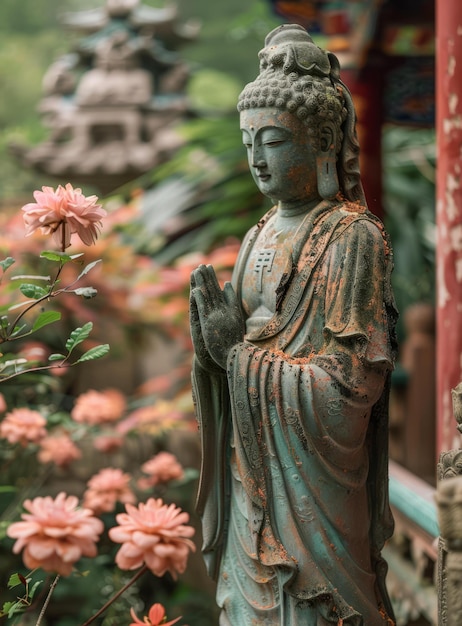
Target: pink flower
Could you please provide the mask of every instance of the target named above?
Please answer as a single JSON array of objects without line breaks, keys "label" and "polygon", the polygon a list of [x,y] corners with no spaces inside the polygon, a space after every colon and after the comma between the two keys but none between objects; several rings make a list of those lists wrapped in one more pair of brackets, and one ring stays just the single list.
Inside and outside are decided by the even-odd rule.
[{"label": "pink flower", "polygon": [[17,408],[6,414],[6,415],[0,426],[0,437],[6,438],[11,443],[19,443],[24,447],[31,443],[37,443],[46,436],[47,432],[45,428],[46,423],[46,419],[37,411],[26,408]]},{"label": "pink flower", "polygon": [[68,496],[62,491],[55,499],[49,497],[38,497],[32,500],[25,500],[24,507],[29,513],[22,513],[22,521],[11,524],[6,532],[9,537],[17,539],[12,550],[16,554],[23,550],[22,558],[26,567],[30,569],[41,568],[46,571],[55,572],[65,576],[71,573],[74,565],[82,556],[93,557],[97,555],[96,544],[104,528],[103,523],[98,519],[94,517],[91,510],[78,508],[78,499],[74,496]]},{"label": "pink flower", "polygon": [[154,486],[161,483],[167,483],[173,480],[181,479],[184,475],[184,471],[174,454],[167,452],[160,452],[141,466],[141,470],[149,477],[140,481],[142,486]]},{"label": "pink flower", "polygon": [[37,456],[39,461],[44,464],[51,462],[60,467],[64,467],[68,465],[73,461],[81,458],[82,453],[67,434],[64,434],[56,436],[50,436],[46,437],[40,441],[40,450]]},{"label": "pink flower", "polygon": [[76,233],[85,245],[90,245],[96,241],[101,223],[102,218],[106,215],[106,211],[97,203],[97,197],[93,195],[88,197],[84,196],[79,188],[74,189],[69,182],[64,188],[60,184],[55,191],[52,187],[43,186],[41,191],[37,190],[33,193],[36,203],[29,203],[22,207],[26,229],[26,237],[40,228],[42,233],[46,235],[52,235],[54,240],[63,250],[69,246],[71,234]]},{"label": "pink flower", "polygon": [[180,617],[175,619],[167,622],[163,620],[166,620],[165,613],[165,608],[160,603],[156,603],[149,608],[148,616],[143,617],[143,621],[138,618],[135,613],[133,608],[130,609],[131,616],[134,621],[128,626],[137,626],[141,624],[143,626],[171,626],[177,622],[182,618]]},{"label": "pink flower", "polygon": [[123,436],[116,434],[107,434],[98,436],[93,439],[93,445],[95,449],[101,452],[106,453],[110,453],[115,451],[121,448],[124,442]]},{"label": "pink flower", "polygon": [[2,413],[6,411],[7,409],[7,405],[4,397],[3,394],[0,393],[0,413]]},{"label": "pink flower", "polygon": [[123,544],[116,555],[116,563],[122,570],[131,570],[141,567],[144,563],[156,576],[163,576],[168,570],[174,578],[185,570],[190,550],[195,551],[195,547],[190,538],[194,535],[195,529],[185,524],[189,521],[189,515],[173,504],[167,505],[160,499],[149,498],[145,504],[140,503],[137,508],[129,504],[126,505],[126,513],[117,514],[116,519],[120,525],[109,529],[109,536],[114,542]]},{"label": "pink flower", "polygon": [[126,404],[125,398],[122,393],[115,389],[108,389],[104,391],[91,390],[80,395],[77,399],[74,408],[72,409],[71,416],[76,422],[92,425],[105,424],[119,420],[125,410]]},{"label": "pink flower", "polygon": [[132,503],[136,502],[135,496],[129,486],[130,479],[130,475],[122,472],[120,469],[106,468],[101,470],[87,482],[88,488],[84,494],[84,500],[83,505],[87,508],[91,509],[96,514],[113,511],[117,502],[126,503]]}]

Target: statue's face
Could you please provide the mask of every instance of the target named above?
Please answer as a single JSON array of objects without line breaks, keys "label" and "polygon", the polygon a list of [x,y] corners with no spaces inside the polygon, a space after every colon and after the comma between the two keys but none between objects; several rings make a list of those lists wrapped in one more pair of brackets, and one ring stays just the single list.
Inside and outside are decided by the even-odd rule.
[{"label": "statue's face", "polygon": [[241,111],[240,117],[243,142],[247,149],[249,166],[253,177],[260,191],[275,201],[286,203],[315,200],[319,198],[317,186],[316,165],[317,150],[313,138],[308,135],[306,126],[295,116],[288,112],[273,108],[258,108]]}]

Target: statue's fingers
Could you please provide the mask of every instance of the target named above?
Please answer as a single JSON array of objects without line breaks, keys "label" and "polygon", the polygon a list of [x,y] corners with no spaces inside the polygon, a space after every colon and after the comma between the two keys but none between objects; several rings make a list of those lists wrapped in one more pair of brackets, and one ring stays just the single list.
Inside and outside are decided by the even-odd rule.
[{"label": "statue's fingers", "polygon": [[231,307],[239,307],[239,305],[236,293],[232,285],[229,281],[227,281],[224,286],[223,292],[226,303]]},{"label": "statue's fingers", "polygon": [[219,283],[214,269],[212,265],[207,265],[205,269],[205,271],[207,275],[208,285],[209,283],[210,288],[217,292],[222,292],[221,288]]},{"label": "statue's fingers", "polygon": [[203,316],[207,315],[211,309],[209,299],[204,293],[202,288],[197,287],[192,290],[191,294],[191,298],[195,300],[195,306],[199,320]]},{"label": "statue's fingers", "polygon": [[191,291],[191,293],[189,301],[189,313],[191,324],[197,324],[199,321],[199,314],[195,296],[193,295],[194,287]]}]

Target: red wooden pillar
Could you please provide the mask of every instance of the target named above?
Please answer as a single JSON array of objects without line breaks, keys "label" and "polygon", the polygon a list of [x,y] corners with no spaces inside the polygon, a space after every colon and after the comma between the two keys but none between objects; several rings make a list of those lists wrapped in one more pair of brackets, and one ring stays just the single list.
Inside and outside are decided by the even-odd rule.
[{"label": "red wooden pillar", "polygon": [[462,77],[462,0],[436,0],[436,27],[437,31],[436,72],[437,144],[437,353],[437,452],[461,446],[452,412],[451,390],[462,380]]},{"label": "red wooden pillar", "polygon": [[346,68],[342,68],[341,77],[351,92],[357,115],[357,130],[360,147],[360,160],[361,178],[369,210],[383,220],[382,189],[382,173],[381,140],[383,118],[382,114],[383,106],[383,68],[381,71],[374,65],[360,70]]}]

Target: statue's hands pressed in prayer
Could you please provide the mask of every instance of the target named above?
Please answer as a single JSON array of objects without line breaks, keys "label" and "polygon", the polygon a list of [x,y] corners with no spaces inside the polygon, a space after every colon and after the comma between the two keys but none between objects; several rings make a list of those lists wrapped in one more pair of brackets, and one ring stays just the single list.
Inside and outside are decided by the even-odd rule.
[{"label": "statue's hands pressed in prayer", "polygon": [[208,370],[220,368],[225,369],[229,351],[237,343],[243,341],[245,329],[245,325],[237,297],[231,284],[227,282],[222,290],[219,284],[212,266],[200,265],[191,275],[191,300],[190,304],[191,326],[191,331],[195,352],[200,363]]}]

